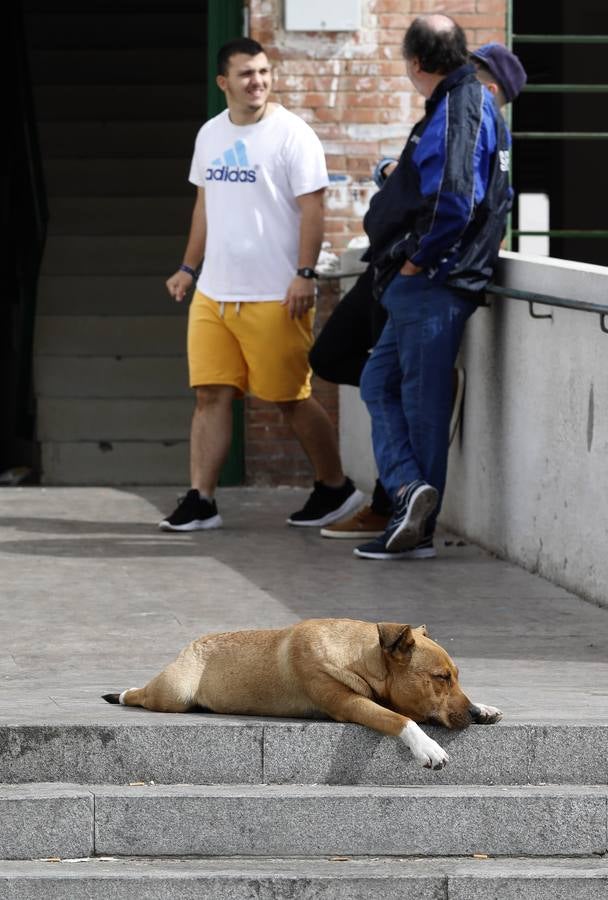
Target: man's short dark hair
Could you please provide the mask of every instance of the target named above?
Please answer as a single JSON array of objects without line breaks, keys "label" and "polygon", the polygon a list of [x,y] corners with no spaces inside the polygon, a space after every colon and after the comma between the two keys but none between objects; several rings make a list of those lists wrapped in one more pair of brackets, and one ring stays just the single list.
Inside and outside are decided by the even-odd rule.
[{"label": "man's short dark hair", "polygon": [[245,37],[241,37],[230,40],[219,49],[217,56],[217,74],[225,76],[228,71],[230,58],[234,55],[243,54],[250,56],[254,56],[265,52],[261,44],[251,38]]},{"label": "man's short dark hair", "polygon": [[402,47],[404,58],[409,59],[417,57],[423,71],[434,74],[448,74],[468,62],[468,53],[465,32],[455,21],[451,29],[435,30],[428,23],[424,17],[417,17],[406,32]]}]

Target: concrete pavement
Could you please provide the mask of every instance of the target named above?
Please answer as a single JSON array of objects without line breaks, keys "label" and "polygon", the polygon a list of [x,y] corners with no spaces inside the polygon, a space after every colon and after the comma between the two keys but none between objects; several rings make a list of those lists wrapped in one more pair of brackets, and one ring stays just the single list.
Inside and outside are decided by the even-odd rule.
[{"label": "concrete pavement", "polygon": [[[608,725],[608,609],[598,608],[552,584],[446,534],[439,535],[436,560],[383,562],[359,560],[351,555],[354,542],[322,539],[316,530],[286,527],[286,516],[301,506],[307,492],[292,488],[221,488],[217,499],[226,527],[213,533],[161,534],[155,525],[175,505],[174,489],[0,488],[0,629],[4,639],[0,651],[0,723],[124,723],[125,710],[105,704],[99,694],[144,683],[194,637],[207,631],[284,625],[309,616],[335,616],[427,624],[431,635],[447,648],[460,666],[462,684],[473,699],[502,707],[506,723]],[[160,725],[159,713],[140,713]]]}]

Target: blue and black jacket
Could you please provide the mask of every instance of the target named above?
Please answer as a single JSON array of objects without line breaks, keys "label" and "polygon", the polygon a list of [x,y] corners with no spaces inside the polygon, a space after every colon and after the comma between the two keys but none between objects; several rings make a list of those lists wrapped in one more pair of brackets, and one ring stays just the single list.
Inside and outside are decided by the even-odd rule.
[{"label": "blue and black jacket", "polygon": [[428,277],[469,292],[482,292],[492,276],[512,199],[509,181],[510,134],[491,94],[476,78],[473,65],[464,65],[442,80],[426,103],[424,118],[414,126],[397,165],[382,189],[372,199],[363,223],[371,244],[364,257],[375,266],[377,297],[406,259],[423,268]]}]

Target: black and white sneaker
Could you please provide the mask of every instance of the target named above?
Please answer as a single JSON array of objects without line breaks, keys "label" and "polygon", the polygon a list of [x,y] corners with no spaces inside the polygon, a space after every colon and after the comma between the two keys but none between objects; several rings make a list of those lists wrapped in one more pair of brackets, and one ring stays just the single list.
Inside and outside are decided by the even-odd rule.
[{"label": "black and white sneaker", "polygon": [[401,496],[396,498],[394,513],[385,532],[384,537],[387,550],[394,551],[410,550],[420,544],[424,535],[426,522],[437,506],[438,500],[438,491],[423,480],[416,480],[408,485]]},{"label": "black and white sneaker", "polygon": [[218,513],[215,500],[210,501],[200,497],[198,490],[192,488],[181,498],[175,511],[168,517],[159,523],[159,529],[163,531],[185,532],[218,528],[222,526],[222,519]]},{"label": "black and white sneaker", "polygon": [[419,544],[409,550],[393,551],[387,550],[385,540],[385,536],[383,535],[365,544],[358,546],[353,552],[355,556],[365,559],[393,560],[402,559],[427,559],[436,557],[436,551],[433,544],[433,536],[425,537]]},{"label": "black and white sneaker", "polygon": [[364,496],[347,476],[343,485],[338,488],[329,487],[318,481],[314,481],[314,489],[303,508],[293,514],[287,519],[287,523],[294,526],[317,527],[322,527],[343,518],[357,509],[364,503]]}]

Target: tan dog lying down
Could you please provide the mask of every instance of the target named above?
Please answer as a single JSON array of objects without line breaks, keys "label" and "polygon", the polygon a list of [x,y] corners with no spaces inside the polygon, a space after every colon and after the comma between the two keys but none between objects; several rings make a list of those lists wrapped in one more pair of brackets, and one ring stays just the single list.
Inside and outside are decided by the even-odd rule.
[{"label": "tan dog lying down", "polygon": [[336,721],[357,723],[403,740],[419,763],[428,768],[441,769],[449,759],[445,751],[415,723],[424,722],[461,730],[473,723],[490,724],[499,720],[503,714],[494,707],[475,705],[465,695],[458,682],[458,670],[446,651],[428,637],[425,625],[414,629],[407,624],[365,622],[347,619],[310,619],[282,629],[242,631],[203,635],[182,650],[179,656],[145,686],[103,696],[109,702],[166,712],[184,712],[202,707],[214,713],[298,717],[328,716]]}]

